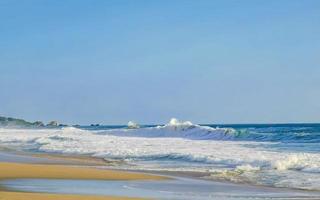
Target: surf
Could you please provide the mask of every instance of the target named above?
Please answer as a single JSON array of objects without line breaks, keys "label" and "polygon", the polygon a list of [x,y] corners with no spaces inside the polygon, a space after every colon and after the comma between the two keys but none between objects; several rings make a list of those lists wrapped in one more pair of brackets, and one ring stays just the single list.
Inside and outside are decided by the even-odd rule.
[{"label": "surf", "polygon": [[189,121],[180,121],[172,118],[167,124],[154,126],[143,126],[132,128],[96,128],[92,131],[87,127],[67,127],[51,129],[0,129],[0,140],[1,144],[15,149],[19,148],[24,151],[69,154],[88,155],[101,158],[122,161],[118,168],[140,170],[159,170],[209,173],[209,178],[219,179],[280,187],[320,190],[320,155],[319,145],[315,142],[318,138],[320,127],[307,125],[266,126],[250,125],[240,127],[236,126],[197,125]]}]

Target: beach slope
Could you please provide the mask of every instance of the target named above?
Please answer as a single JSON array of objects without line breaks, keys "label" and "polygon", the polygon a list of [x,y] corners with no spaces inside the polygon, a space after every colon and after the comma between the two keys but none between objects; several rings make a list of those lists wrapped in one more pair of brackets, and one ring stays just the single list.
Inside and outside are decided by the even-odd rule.
[{"label": "beach slope", "polygon": [[[70,166],[56,165],[32,164],[12,163],[0,162],[0,180],[15,179],[63,179],[104,180],[156,180],[167,179],[164,177],[151,175],[118,171],[97,169],[96,168],[82,167],[77,166],[77,167]],[[55,199],[64,200],[84,200],[88,199],[93,200],[106,200],[129,199],[133,199],[135,198],[115,197],[106,197],[74,195],[66,195],[35,193],[30,193],[10,191],[5,191],[3,187],[0,191],[0,200],[51,200]]]}]

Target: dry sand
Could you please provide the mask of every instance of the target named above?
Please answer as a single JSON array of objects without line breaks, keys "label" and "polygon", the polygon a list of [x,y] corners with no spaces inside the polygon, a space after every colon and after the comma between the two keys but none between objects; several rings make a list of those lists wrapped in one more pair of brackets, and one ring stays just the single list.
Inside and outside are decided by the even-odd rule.
[{"label": "dry sand", "polygon": [[[166,179],[165,177],[145,174],[134,173],[118,171],[108,170],[103,170],[94,168],[82,167],[76,167],[59,165],[29,164],[12,163],[0,162],[0,180],[11,179],[22,179],[26,178],[41,179],[82,179],[86,180],[90,179],[99,180],[159,180]],[[51,200],[55,199],[60,200],[103,200],[132,199],[134,198],[116,197],[106,197],[71,195],[43,194],[35,193],[15,192],[0,190],[0,200]]]}]

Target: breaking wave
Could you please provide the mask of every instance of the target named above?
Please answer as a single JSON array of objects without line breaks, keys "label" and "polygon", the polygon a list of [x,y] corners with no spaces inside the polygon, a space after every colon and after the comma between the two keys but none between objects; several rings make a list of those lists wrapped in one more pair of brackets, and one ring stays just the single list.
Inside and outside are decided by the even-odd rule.
[{"label": "breaking wave", "polygon": [[214,128],[207,126],[202,126],[193,124],[189,121],[182,122],[174,118],[172,118],[168,124],[161,126],[143,128],[135,129],[116,129],[104,131],[97,131],[96,134],[104,134],[117,136],[128,137],[146,137],[151,138],[162,137],[183,138],[195,140],[226,140],[235,138],[236,134],[235,130],[231,128]]},{"label": "breaking wave", "polygon": [[161,126],[108,129],[89,130],[71,127],[56,129],[0,129],[0,141],[1,145],[32,151],[49,152],[68,154],[82,154],[107,159],[115,159],[125,161],[126,165],[118,166],[124,168],[150,170],[189,171],[206,172],[211,174],[210,178],[219,178],[234,181],[242,181],[257,184],[294,188],[320,190],[320,151],[318,143],[312,142],[317,139],[315,135],[320,134],[315,131],[318,127],[313,128],[307,127],[293,127],[289,128],[277,127],[241,128],[233,127],[226,127],[220,128],[216,127],[195,125],[188,121],[184,122],[172,118],[169,123]]}]

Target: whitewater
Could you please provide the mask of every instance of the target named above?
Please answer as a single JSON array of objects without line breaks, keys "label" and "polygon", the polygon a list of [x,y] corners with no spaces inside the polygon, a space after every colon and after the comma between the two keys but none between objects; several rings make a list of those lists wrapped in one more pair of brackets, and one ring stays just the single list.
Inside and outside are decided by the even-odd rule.
[{"label": "whitewater", "polygon": [[28,129],[0,128],[0,145],[25,151],[85,155],[110,160],[122,161],[118,168],[140,170],[155,170],[197,172],[205,172],[207,179],[216,179],[260,185],[311,190],[320,190],[320,125],[305,124],[295,125],[227,125],[218,127],[213,125],[197,125],[188,121],[183,122],[173,119],[166,125],[141,127],[131,122],[131,128],[121,127],[99,127],[93,129],[89,127],[68,127],[52,129]]}]

